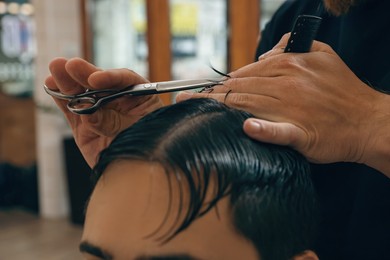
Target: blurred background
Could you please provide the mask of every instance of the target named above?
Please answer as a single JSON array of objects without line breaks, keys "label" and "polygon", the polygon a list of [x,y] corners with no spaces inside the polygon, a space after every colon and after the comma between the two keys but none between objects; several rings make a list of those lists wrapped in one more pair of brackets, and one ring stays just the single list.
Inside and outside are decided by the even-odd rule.
[{"label": "blurred background", "polygon": [[[75,145],[65,120],[49,96],[45,94],[42,88],[45,78],[49,75],[48,64],[55,57],[81,57],[96,64],[102,68],[130,68],[152,81],[215,76],[209,64],[223,72],[229,72],[255,60],[254,53],[261,29],[284,0],[66,0],[9,0],[0,2],[0,259],[80,259],[78,245],[82,231],[84,204],[90,193],[89,169]],[[162,98],[166,104],[173,103],[174,94],[164,94]]]}]

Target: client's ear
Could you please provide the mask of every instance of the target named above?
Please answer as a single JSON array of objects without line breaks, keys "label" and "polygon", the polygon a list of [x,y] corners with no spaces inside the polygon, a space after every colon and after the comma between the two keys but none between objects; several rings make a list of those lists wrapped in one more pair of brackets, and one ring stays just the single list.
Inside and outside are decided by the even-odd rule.
[{"label": "client's ear", "polygon": [[318,256],[314,252],[310,250],[307,250],[305,251],[300,254],[293,257],[292,260],[319,260]]}]

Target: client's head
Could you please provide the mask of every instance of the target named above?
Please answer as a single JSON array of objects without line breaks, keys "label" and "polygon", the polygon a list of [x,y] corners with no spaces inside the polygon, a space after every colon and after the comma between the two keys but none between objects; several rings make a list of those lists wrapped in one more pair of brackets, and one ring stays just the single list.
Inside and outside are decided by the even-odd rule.
[{"label": "client's head", "polygon": [[93,259],[174,259],[178,260],[189,259],[217,260],[242,259],[284,260],[289,259],[316,259],[315,254],[310,251],[316,224],[316,206],[314,190],[310,178],[307,162],[301,155],[289,148],[257,142],[246,136],[242,129],[243,121],[251,115],[226,106],[213,100],[199,99],[187,101],[163,108],[148,115],[120,134],[101,154],[94,171],[97,183],[88,205],[83,236],[80,250]]}]

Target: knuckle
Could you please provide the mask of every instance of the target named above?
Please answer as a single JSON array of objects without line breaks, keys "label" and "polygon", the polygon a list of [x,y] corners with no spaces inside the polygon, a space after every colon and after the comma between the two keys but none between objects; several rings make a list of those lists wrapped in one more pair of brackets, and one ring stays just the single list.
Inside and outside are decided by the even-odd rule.
[{"label": "knuckle", "polygon": [[235,89],[239,86],[239,82],[240,82],[239,78],[230,78],[230,79],[224,82],[223,83],[223,87],[227,89]]},{"label": "knuckle", "polygon": [[283,69],[295,69],[298,65],[296,60],[294,56],[292,55],[284,55],[275,61],[276,65],[277,66]]},{"label": "knuckle", "polygon": [[284,79],[285,84],[286,88],[286,91],[293,92],[293,94],[296,90],[298,88],[302,85],[301,80],[300,82],[299,78],[292,76],[286,76]]},{"label": "knuckle", "polygon": [[248,94],[240,93],[230,93],[226,98],[226,99],[225,103],[230,106],[241,109],[246,110],[250,107],[251,103],[250,98]]}]

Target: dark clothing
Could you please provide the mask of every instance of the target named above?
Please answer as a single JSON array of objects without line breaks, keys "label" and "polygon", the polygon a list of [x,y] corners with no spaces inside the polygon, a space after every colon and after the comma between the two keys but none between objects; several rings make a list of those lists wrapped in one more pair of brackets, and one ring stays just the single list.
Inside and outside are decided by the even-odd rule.
[{"label": "dark clothing", "polygon": [[[379,260],[390,259],[390,179],[375,170],[363,165],[348,163],[336,163],[328,165],[312,165],[313,178],[318,191],[323,215],[319,240],[315,249],[322,260],[354,259]],[[336,17],[326,14],[323,10],[320,0],[297,0],[284,3],[262,33],[261,41],[258,47],[256,57],[272,48],[279,41],[283,34],[289,32],[297,16],[301,14],[312,14],[322,16],[323,20],[318,34],[317,39],[330,45],[359,78],[376,88],[389,91],[390,87],[390,0],[372,0],[365,4],[352,8],[348,14],[340,17]]]}]

